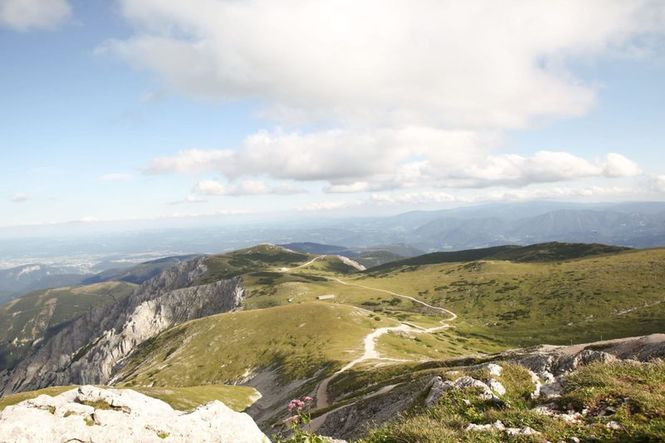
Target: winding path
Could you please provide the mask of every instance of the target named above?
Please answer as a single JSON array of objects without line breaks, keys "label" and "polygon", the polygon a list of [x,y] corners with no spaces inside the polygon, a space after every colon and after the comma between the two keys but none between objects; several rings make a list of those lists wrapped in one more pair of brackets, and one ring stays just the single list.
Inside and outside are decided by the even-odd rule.
[{"label": "winding path", "polygon": [[[410,296],[387,290],[344,281],[338,278],[321,275],[322,277],[346,286],[356,287],[372,291],[384,293],[409,300],[415,303],[437,312],[444,313],[447,317],[441,321],[441,326],[429,328],[423,328],[415,325],[403,323],[398,326],[377,328],[366,336],[363,341],[364,349],[363,354],[359,357],[349,362],[335,373],[321,381],[317,388],[316,395],[316,408],[319,409],[329,407],[328,387],[330,383],[334,378],[359,364],[369,360],[382,361],[405,362],[410,360],[404,360],[381,357],[376,348],[377,340],[382,336],[391,332],[401,332],[417,334],[438,332],[449,327],[448,322],[457,319],[457,315],[453,312],[447,309],[435,306]],[[293,268],[281,268],[279,272],[288,272],[292,270],[306,267],[318,260],[327,256],[325,255],[320,255],[305,263]]]},{"label": "winding path", "polygon": [[452,321],[456,319],[457,315],[453,312],[447,309],[431,305],[427,303],[417,299],[411,296],[400,294],[389,290],[381,289],[353,283],[346,282],[338,278],[330,277],[326,277],[329,279],[337,282],[343,285],[357,287],[374,291],[388,294],[409,300],[433,310],[445,313],[450,317],[443,321]]}]

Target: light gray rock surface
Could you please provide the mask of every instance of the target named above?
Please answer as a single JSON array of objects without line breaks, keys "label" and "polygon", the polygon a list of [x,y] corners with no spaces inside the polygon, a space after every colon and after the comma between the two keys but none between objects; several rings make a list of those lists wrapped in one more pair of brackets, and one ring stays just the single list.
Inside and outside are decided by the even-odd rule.
[{"label": "light gray rock surface", "polygon": [[445,381],[440,377],[438,376],[431,379],[429,391],[425,400],[425,406],[429,408],[435,405],[443,395],[446,392],[454,388],[453,383],[449,381]]},{"label": "light gray rock surface", "polygon": [[485,383],[481,381],[468,376],[464,376],[459,378],[453,382],[454,389],[473,388],[477,388],[480,392],[479,397],[484,400],[490,400],[496,397],[491,388]]},{"label": "light gray rock surface", "polygon": [[127,389],[103,389],[92,386],[82,386],[54,397],[43,395],[6,408],[0,414],[0,442],[54,443],[78,441],[100,443],[131,442],[270,443],[268,439],[247,414],[235,412],[219,401],[214,401],[201,406],[190,412],[176,411],[164,402]]},{"label": "light gray rock surface", "polygon": [[502,432],[510,436],[531,436],[541,434],[530,427],[519,428],[515,428],[507,427],[500,421],[495,422],[490,424],[478,424],[470,423],[465,429],[465,431],[470,432]]},{"label": "light gray rock surface", "polygon": [[164,270],[161,274],[145,283],[127,298],[110,305],[93,309],[88,313],[69,324],[13,369],[0,374],[0,394],[5,395],[15,392],[33,390],[54,385],[85,384],[107,384],[127,356],[140,344],[172,326],[186,321],[236,309],[241,305],[243,294],[240,279],[236,278],[203,285],[195,285],[197,280],[206,272],[205,258],[201,257]]}]

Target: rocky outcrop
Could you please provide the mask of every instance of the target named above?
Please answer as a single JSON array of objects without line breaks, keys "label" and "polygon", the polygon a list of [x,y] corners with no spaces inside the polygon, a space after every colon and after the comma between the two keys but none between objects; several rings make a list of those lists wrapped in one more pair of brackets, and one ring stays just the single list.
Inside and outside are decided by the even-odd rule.
[{"label": "rocky outcrop", "polygon": [[86,314],[73,321],[10,371],[5,371],[0,378],[0,393],[4,395],[18,391],[33,390],[53,385],[84,384],[108,384],[127,356],[140,344],[176,324],[214,314],[234,310],[242,304],[243,289],[238,278],[220,281],[210,284],[195,286],[196,280],[206,273],[205,258],[201,257],[169,268],[137,289],[132,295],[114,304],[93,309]]},{"label": "rocky outcrop", "polygon": [[468,376],[464,376],[457,379],[453,382],[449,381],[443,381],[440,376],[435,376],[429,384],[429,391],[424,403],[426,407],[433,407],[445,393],[451,390],[470,388],[476,389],[479,393],[479,397],[484,400],[496,402],[500,401],[498,396],[505,394],[505,389],[501,383],[494,379],[489,380],[489,385],[481,381]]},{"label": "rocky outcrop", "polygon": [[[469,357],[438,362],[429,362],[422,365],[423,373],[436,368],[446,368],[448,376],[460,374],[460,370],[486,370],[488,374],[487,380],[483,381],[467,376],[459,377],[453,381],[446,381],[439,376],[426,375],[409,377],[409,381],[404,383],[400,376],[393,381],[397,383],[384,392],[385,386],[377,385],[374,395],[362,390],[363,398],[333,410],[315,419],[317,432],[323,435],[351,440],[364,437],[369,428],[376,427],[395,419],[415,404],[432,407],[451,389],[474,388],[481,400],[501,406],[506,389],[498,380],[504,369],[497,363],[506,362],[519,364],[529,370],[534,387],[532,397],[546,399],[555,398],[560,395],[565,386],[565,377],[583,366],[597,362],[610,363],[617,360],[649,361],[665,357],[665,334],[654,334],[648,336],[571,346],[543,346],[535,348],[515,350],[489,356]],[[468,424],[466,429],[470,432],[494,432],[509,436],[535,436],[535,431],[530,428],[510,428],[499,422],[491,424]],[[568,422],[577,422],[581,415],[573,411],[562,411],[550,406],[534,409],[536,413],[553,416]],[[348,399],[353,399],[353,394],[349,393]]]},{"label": "rocky outcrop", "polygon": [[315,418],[312,423],[316,422],[316,432],[321,435],[353,441],[365,436],[369,429],[395,419],[406,410],[422,395],[424,390],[427,389],[428,379],[421,378],[411,383],[400,385],[386,392],[382,392],[334,410],[320,417]]},{"label": "rocky outcrop", "polygon": [[465,429],[465,431],[470,432],[500,432],[504,433],[508,436],[531,436],[541,434],[530,427],[518,428],[510,427],[506,427],[501,421],[497,421],[490,424],[478,424],[470,423]]},{"label": "rocky outcrop", "polygon": [[219,401],[213,401],[188,412],[176,411],[164,402],[138,393],[132,390],[101,389],[93,386],[82,386],[54,397],[43,395],[6,408],[0,414],[0,442],[21,441],[36,443],[85,442],[205,442],[228,443],[269,443],[269,439],[260,431],[252,419],[247,414],[235,412]]}]

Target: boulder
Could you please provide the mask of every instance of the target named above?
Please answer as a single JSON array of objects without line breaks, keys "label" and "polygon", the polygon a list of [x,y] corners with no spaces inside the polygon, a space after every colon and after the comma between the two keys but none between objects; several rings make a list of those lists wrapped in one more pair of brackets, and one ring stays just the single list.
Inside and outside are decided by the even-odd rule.
[{"label": "boulder", "polygon": [[510,436],[533,436],[541,433],[529,427],[520,428],[516,428],[506,427],[501,421],[497,421],[490,424],[478,424],[470,423],[465,429],[465,431],[470,432],[502,432]]},{"label": "boulder", "polygon": [[538,435],[541,433],[528,426],[527,427],[521,428],[506,428],[505,432],[506,432],[507,435],[512,436],[529,436]]},{"label": "boulder", "polygon": [[557,361],[552,370],[555,374],[561,374],[576,371],[579,367],[588,365],[595,362],[610,363],[616,361],[617,359],[614,355],[601,351],[589,349],[585,349],[574,355],[564,356]]},{"label": "boulder", "polygon": [[478,424],[470,423],[465,429],[465,431],[470,432],[484,432],[503,431],[506,429],[504,425],[501,421],[497,421],[490,424]]},{"label": "boulder", "polygon": [[499,396],[503,396],[506,392],[506,390],[502,383],[496,380],[492,379],[488,382],[490,388],[493,392],[494,393]]},{"label": "boulder", "polygon": [[430,407],[434,406],[443,395],[446,392],[454,388],[453,382],[447,381],[443,381],[442,378],[437,376],[432,379],[429,384],[429,391],[427,396],[425,400],[425,406],[429,408]]},{"label": "boulder", "polygon": [[541,393],[542,383],[541,385],[540,379],[536,373],[531,370],[528,370],[531,378],[531,380],[534,385],[534,390],[530,395],[532,399],[536,399],[540,397]]},{"label": "boulder", "polygon": [[463,377],[459,378],[453,382],[453,386],[457,389],[470,388],[476,388],[481,391],[480,398],[484,400],[490,400],[496,397],[492,390],[488,385],[481,381],[468,376]]},{"label": "boulder", "polygon": [[501,376],[503,371],[503,369],[500,365],[492,363],[491,363],[487,365],[487,366],[490,376],[497,377]]},{"label": "boulder", "polygon": [[22,441],[34,443],[54,443],[75,441],[100,443],[123,442],[170,442],[269,443],[268,439],[247,414],[235,412],[219,401],[210,402],[189,412],[176,411],[164,402],[127,389],[104,389],[92,386],[83,386],[52,397],[45,395],[7,407],[0,413],[0,441]]},{"label": "boulder", "polygon": [[553,381],[553,382],[542,385],[540,389],[540,394],[542,398],[548,399],[552,399],[560,397],[563,390],[563,386],[559,378]]},{"label": "boulder", "polygon": [[468,376],[464,376],[457,379],[453,382],[449,381],[444,381],[438,376],[432,379],[428,384],[429,390],[425,402],[425,407],[430,407],[436,404],[445,392],[454,389],[475,388],[480,390],[479,397],[484,400],[497,402],[499,405],[503,402],[496,396],[505,394],[505,388],[501,383],[495,380],[491,380],[489,385],[481,381]]}]

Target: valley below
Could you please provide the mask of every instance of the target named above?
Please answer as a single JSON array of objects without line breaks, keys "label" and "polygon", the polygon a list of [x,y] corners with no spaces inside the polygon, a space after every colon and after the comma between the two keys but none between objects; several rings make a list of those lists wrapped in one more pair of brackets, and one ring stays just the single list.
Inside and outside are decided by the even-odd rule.
[{"label": "valley below", "polygon": [[[36,291],[15,299],[0,307],[0,324],[4,325],[0,353],[0,406],[10,412],[0,414],[0,431],[12,414],[31,414],[30,398],[59,409],[43,394],[56,398],[81,386],[95,385],[112,393],[126,390],[165,402],[178,414],[194,413],[214,400],[250,415],[265,437],[277,441],[320,441],[324,438],[366,442],[525,441],[657,441],[665,437],[664,369],[661,360],[665,355],[665,249],[636,250],[592,244],[547,243],[529,246],[506,246],[422,255],[367,267],[338,253],[316,253],[316,245],[261,245],[224,254],[193,256],[173,261],[162,267],[139,265],[140,273],[126,268],[121,275],[146,275],[134,284],[121,277],[92,279],[88,284]],[[154,429],[155,441],[179,441],[183,429]],[[93,404],[78,420],[92,420],[91,426],[105,426]],[[311,397],[304,409],[288,409],[291,400]],[[89,430],[82,426],[78,438]],[[294,426],[294,412],[301,422]]]}]

